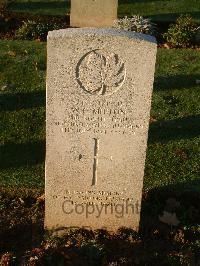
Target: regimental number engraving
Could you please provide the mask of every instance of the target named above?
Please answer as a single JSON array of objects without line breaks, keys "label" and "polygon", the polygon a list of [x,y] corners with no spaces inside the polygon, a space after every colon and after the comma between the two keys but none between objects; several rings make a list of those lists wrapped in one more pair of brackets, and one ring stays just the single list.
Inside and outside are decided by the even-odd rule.
[{"label": "regimental number engraving", "polygon": [[76,69],[76,75],[77,81],[82,89],[86,92],[93,95],[110,95],[119,90],[122,86],[125,80],[126,76],[126,71],[124,62],[121,60],[117,54],[98,49],[89,52],[84,55],[78,63]]},{"label": "regimental number engraving", "polygon": [[94,138],[94,156],[92,157],[86,158],[88,157],[86,157],[81,154],[79,156],[79,161],[84,160],[91,160],[92,158],[93,162],[93,169],[92,186],[93,186],[97,185],[97,181],[98,167],[98,163],[100,159],[106,160],[110,160],[112,161],[113,159],[111,155],[109,158],[105,157],[99,157],[100,140],[96,138]]}]

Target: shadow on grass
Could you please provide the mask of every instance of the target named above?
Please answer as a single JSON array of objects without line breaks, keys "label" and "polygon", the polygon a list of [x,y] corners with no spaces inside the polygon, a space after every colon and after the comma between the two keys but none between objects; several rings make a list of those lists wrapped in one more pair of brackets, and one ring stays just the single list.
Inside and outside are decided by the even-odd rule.
[{"label": "shadow on grass", "polygon": [[[150,126],[148,143],[162,142],[164,143],[170,141],[170,140],[189,139],[193,138],[199,135],[200,129],[200,115],[195,117],[190,117],[168,121],[161,121],[152,123]],[[4,169],[26,165],[33,165],[38,164],[44,162],[45,156],[45,141],[39,141],[41,142],[25,143],[22,144],[8,143],[0,147],[0,158],[1,156],[0,164],[0,168]]]},{"label": "shadow on grass", "polygon": [[56,9],[61,9],[66,10],[66,11],[70,9],[70,3],[66,1],[52,1],[54,2],[43,1],[33,2],[30,1],[26,2],[15,2],[9,5],[9,9],[12,10],[19,10],[19,12],[34,12],[38,10],[44,10],[47,14],[49,10],[51,12],[54,11]]},{"label": "shadow on grass", "polygon": [[[162,91],[176,89],[177,89],[189,88],[197,86],[200,86],[196,84],[196,80],[198,80],[200,79],[200,75],[176,75],[172,76],[159,76],[155,77],[154,90],[157,91]],[[190,56],[188,56],[188,60],[193,61],[191,60],[196,59],[196,57]]]},{"label": "shadow on grass", "polygon": [[161,1],[159,0],[133,0],[135,1],[131,0],[119,0],[118,2],[120,7],[120,5],[129,4],[133,4],[133,2],[136,3],[152,3],[157,1]]},{"label": "shadow on grass", "polygon": [[0,159],[1,157],[0,164],[0,169],[4,169],[26,165],[35,165],[44,162],[45,156],[45,141],[39,141],[41,142],[26,143],[22,144],[8,143],[0,147]]},{"label": "shadow on grass", "polygon": [[27,109],[37,107],[44,107],[45,105],[45,91],[40,91],[36,92],[24,93],[8,94],[4,94],[0,95],[0,110],[3,111],[12,111],[16,110]]},{"label": "shadow on grass", "polygon": [[188,117],[171,120],[165,121],[160,121],[150,124],[149,135],[148,143],[161,142],[167,142],[171,140],[190,139],[199,136],[200,132],[200,116],[190,116],[192,117]]},{"label": "shadow on grass", "polygon": [[[189,10],[186,12],[167,13],[159,13],[150,15],[144,15],[144,17],[147,17],[151,19],[152,21],[157,22],[163,22],[174,23],[177,18],[183,14],[187,14],[191,15],[198,23],[200,20],[200,12],[198,11],[189,11]],[[134,13],[135,15],[132,5],[131,1],[129,1],[127,0],[126,3],[122,3],[122,0],[120,4],[119,3],[119,7],[121,6],[122,10],[119,8],[118,12],[118,16],[121,17],[125,16],[123,15],[132,16]],[[126,5],[126,11],[123,11],[123,4],[131,5],[130,6],[129,10]],[[139,0],[135,3],[144,3],[147,1],[139,1]],[[141,15],[142,10],[139,13]],[[153,2],[155,2],[154,0]],[[138,13],[138,11],[136,12]]]},{"label": "shadow on grass", "polygon": [[[197,225],[200,223],[199,200],[200,202],[200,189],[198,189],[200,180],[189,180],[185,182],[173,184],[166,186],[161,187],[157,187],[149,191],[147,194],[143,195],[141,212],[140,231],[143,236],[147,235],[160,223],[161,228],[171,230],[173,229],[165,225],[159,222],[159,215],[162,215],[164,210],[170,212],[174,212],[176,213],[181,224],[185,226]],[[170,199],[174,199],[179,203],[176,207],[176,203],[170,204],[166,202]]]},{"label": "shadow on grass", "polygon": [[184,14],[188,14],[192,16],[195,20],[199,22],[200,20],[200,11],[188,11],[188,12],[172,13],[161,14],[149,15],[147,16],[153,21],[159,21],[174,22],[180,15]]},{"label": "shadow on grass", "polygon": [[[12,111],[16,110],[32,108],[37,107],[44,107],[45,105],[45,91],[35,91],[37,92],[21,93],[17,93],[13,94],[9,93],[5,93],[0,95],[0,110],[3,111]],[[200,75],[176,75],[174,76],[161,76],[155,77],[154,90],[156,91],[160,91],[176,89],[180,89],[187,88],[196,87],[200,86],[196,84],[196,80],[200,79]],[[196,57],[189,56],[187,60],[191,60],[196,59]]]}]

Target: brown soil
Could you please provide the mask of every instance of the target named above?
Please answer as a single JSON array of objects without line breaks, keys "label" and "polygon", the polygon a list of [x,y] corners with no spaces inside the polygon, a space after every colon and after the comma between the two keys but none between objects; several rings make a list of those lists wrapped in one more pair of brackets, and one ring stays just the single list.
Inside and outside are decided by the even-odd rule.
[{"label": "brown soil", "polygon": [[[151,192],[143,195],[143,208],[141,218],[141,227],[139,233],[127,228],[122,228],[114,235],[102,230],[94,231],[89,231],[81,229],[77,230],[66,230],[62,238],[57,237],[53,232],[45,232],[43,228],[44,216],[44,199],[41,191],[33,190],[24,190],[23,192],[15,188],[12,192],[3,189],[0,194],[1,223],[0,224],[0,265],[200,265],[200,211],[199,207],[200,197],[199,193],[190,192],[178,193]],[[163,211],[176,214],[180,223],[177,228],[168,222],[170,221],[159,222],[159,218]]]}]

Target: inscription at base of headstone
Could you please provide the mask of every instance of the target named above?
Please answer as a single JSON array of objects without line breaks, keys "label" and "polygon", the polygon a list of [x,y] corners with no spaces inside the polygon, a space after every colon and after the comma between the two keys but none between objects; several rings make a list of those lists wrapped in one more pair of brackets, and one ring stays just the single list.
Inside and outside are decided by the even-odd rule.
[{"label": "inscription at base of headstone", "polygon": [[112,27],[114,23],[114,22],[117,18],[117,14],[118,0],[71,0],[71,4],[70,25],[72,27],[95,27],[99,28],[104,27]]},{"label": "inscription at base of headstone", "polygon": [[139,227],[144,170],[147,142],[151,100],[155,66],[156,52],[156,43],[154,37],[120,30],[108,29],[68,29],[50,32],[48,36],[47,50],[48,54],[47,73],[47,122],[46,171],[45,224],[48,229],[63,227],[84,227],[93,229],[104,228],[110,231],[114,231],[121,227],[129,227],[135,229]]}]

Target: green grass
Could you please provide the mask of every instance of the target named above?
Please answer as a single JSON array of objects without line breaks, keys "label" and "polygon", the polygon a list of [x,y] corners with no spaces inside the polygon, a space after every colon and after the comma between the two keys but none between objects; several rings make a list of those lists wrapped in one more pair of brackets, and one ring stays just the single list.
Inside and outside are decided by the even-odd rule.
[{"label": "green grass", "polygon": [[198,0],[153,0],[155,1],[149,0],[119,0],[119,5],[118,16],[122,17],[122,16],[126,15],[139,14],[141,15],[150,17],[153,21],[174,21],[180,14],[185,13],[189,13],[198,21],[200,21],[200,1]]},{"label": "green grass", "polygon": [[[151,114],[154,119],[150,126],[147,156],[145,174],[145,190],[163,186],[172,188],[186,186],[190,186],[198,190],[197,184],[200,180],[199,170],[200,152],[200,85],[196,85],[196,80],[200,79],[200,55],[199,51],[183,49],[175,50],[159,49],[157,59],[155,84],[154,89]],[[0,106],[1,110],[0,117],[1,122],[0,127],[0,147],[1,151],[0,158],[0,185],[8,187],[16,187],[39,188],[44,186],[45,129],[45,86],[46,52],[46,44],[30,41],[1,41],[0,42]]]},{"label": "green grass", "polygon": [[[200,1],[198,0],[153,0],[119,0],[119,4],[118,15],[120,17],[127,15],[138,14],[151,17],[155,21],[173,21],[182,13],[189,13],[198,21],[200,21]],[[9,7],[10,10],[20,12],[31,12],[32,14],[53,15],[62,15],[69,14],[70,10],[70,5],[68,2],[61,0],[54,1],[50,0],[15,0]]]},{"label": "green grass", "polygon": [[179,183],[185,185],[194,184],[194,187],[200,176],[200,170],[199,166],[200,156],[200,86],[196,84],[196,80],[200,79],[200,55],[199,51],[182,49],[176,50],[175,49],[167,50],[160,49],[158,52],[154,90],[151,113],[153,118],[157,119],[150,127],[147,160],[145,175],[145,188],[148,189],[158,186],[162,186]]},{"label": "green grass", "polygon": [[1,157],[0,166],[1,170],[0,177],[0,183],[5,185],[26,186],[31,187],[44,185],[44,168],[45,132],[44,124],[45,118],[45,70],[46,66],[45,51],[45,44],[41,43],[27,42],[13,42],[1,41],[0,58],[1,63],[0,68],[0,102],[1,112],[0,117],[1,121],[0,130]]},{"label": "green grass", "polygon": [[50,15],[64,15],[69,14],[70,10],[70,6],[69,2],[61,0],[54,1],[50,0],[17,0],[15,1],[9,5],[9,9],[10,11],[19,12],[29,12],[33,14]]}]

